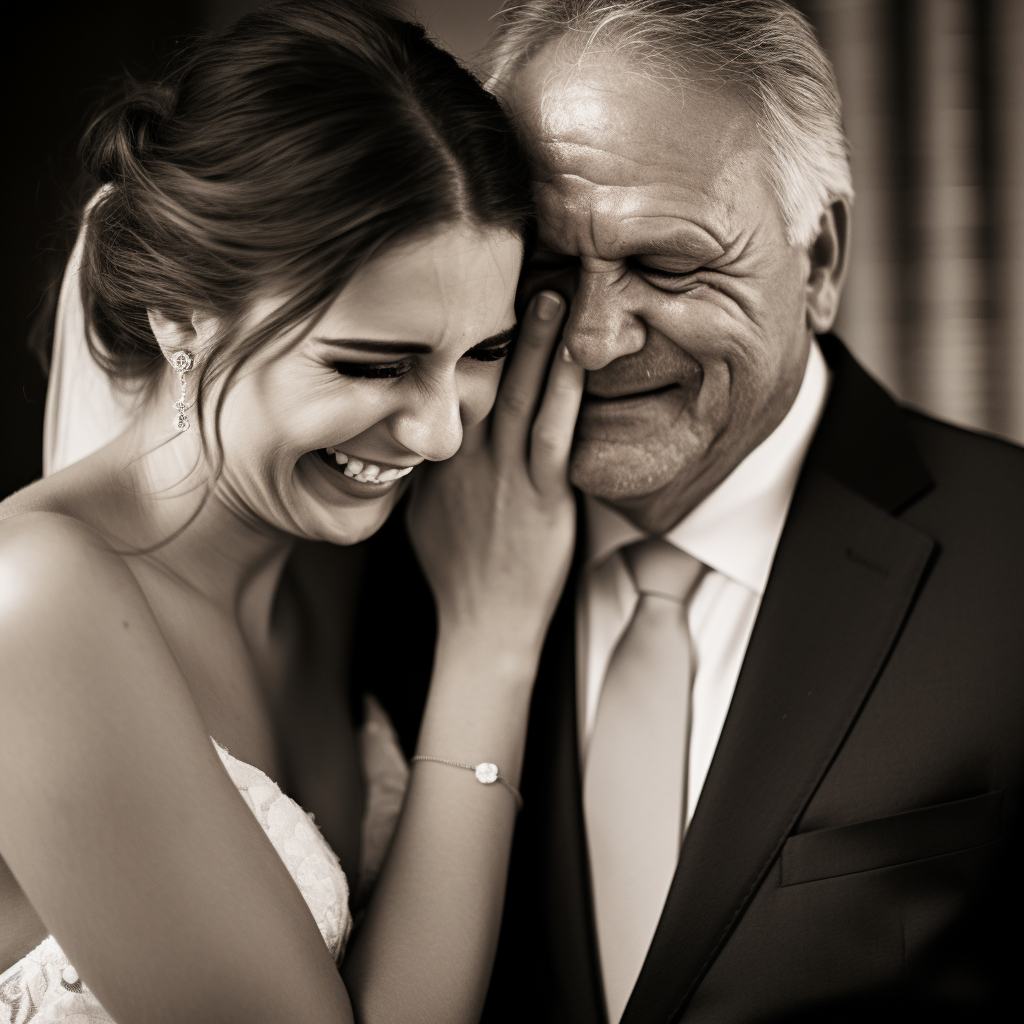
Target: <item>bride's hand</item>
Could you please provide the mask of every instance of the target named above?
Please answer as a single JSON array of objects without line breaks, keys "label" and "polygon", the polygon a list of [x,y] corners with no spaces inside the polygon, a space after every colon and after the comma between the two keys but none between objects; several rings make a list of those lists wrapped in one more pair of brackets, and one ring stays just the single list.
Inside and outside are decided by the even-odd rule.
[{"label": "bride's hand", "polygon": [[431,467],[418,482],[409,507],[409,529],[416,552],[436,598],[440,637],[476,635],[497,647],[511,644],[534,657],[538,653],[570,566],[575,535],[575,504],[567,478],[569,454],[583,390],[584,370],[569,359],[564,344],[552,355],[566,303],[555,292],[545,291],[534,297],[525,314],[516,348],[502,379],[490,420],[466,430],[463,446],[453,458]]}]

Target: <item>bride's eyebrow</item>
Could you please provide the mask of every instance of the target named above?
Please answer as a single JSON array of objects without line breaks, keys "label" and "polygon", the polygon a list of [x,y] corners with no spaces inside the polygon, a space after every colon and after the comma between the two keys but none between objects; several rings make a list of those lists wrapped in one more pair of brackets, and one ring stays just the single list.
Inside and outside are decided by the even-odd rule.
[{"label": "bride's eyebrow", "polygon": [[[397,341],[393,342],[388,341],[330,338],[317,336],[314,340],[325,345],[374,354],[390,355],[401,354],[428,354],[433,351],[432,347],[423,343]],[[513,339],[518,328],[513,326],[483,340],[475,344],[472,348],[495,347]]]},{"label": "bride's eyebrow", "polygon": [[313,340],[334,347],[341,347],[369,353],[390,355],[397,354],[428,354],[434,350],[428,344],[398,341],[394,342],[373,340],[341,339],[321,337],[317,337]]}]

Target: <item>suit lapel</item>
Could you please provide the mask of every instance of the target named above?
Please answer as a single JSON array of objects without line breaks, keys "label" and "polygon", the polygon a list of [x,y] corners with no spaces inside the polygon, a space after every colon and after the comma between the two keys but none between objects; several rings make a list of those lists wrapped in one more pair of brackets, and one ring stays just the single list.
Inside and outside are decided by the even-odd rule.
[{"label": "suit lapel", "polygon": [[538,793],[548,790],[541,804],[540,834],[544,837],[542,891],[546,916],[546,941],[563,1012],[570,1024],[595,1024],[605,1019],[591,900],[589,870],[581,796],[582,790],[577,741],[576,687],[574,631],[576,579],[567,588],[560,615],[552,625],[550,658],[538,680],[539,691],[536,721],[539,734],[543,736],[541,722],[548,720],[550,732],[535,764],[546,773],[530,786]]},{"label": "suit lapel", "polygon": [[664,913],[621,1024],[676,1021],[760,884],[846,736],[882,668],[913,601],[935,547],[931,539],[890,515],[929,486],[928,476],[915,453],[900,411],[833,338],[820,339],[835,373],[831,396],[798,486],[716,753],[686,838]]}]

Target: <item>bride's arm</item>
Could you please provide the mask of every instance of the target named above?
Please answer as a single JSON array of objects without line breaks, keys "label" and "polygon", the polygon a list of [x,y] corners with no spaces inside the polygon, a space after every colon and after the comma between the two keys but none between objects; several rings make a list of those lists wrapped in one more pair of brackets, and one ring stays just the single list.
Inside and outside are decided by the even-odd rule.
[{"label": "bride's arm", "polygon": [[[118,1022],[177,1024],[352,1024],[352,1008],[327,946],[287,868],[220,763],[189,690],[131,571],[86,526],[54,513],[25,513],[0,523],[0,853],[28,901],[107,1012]],[[16,948],[7,952],[17,960],[30,951]]]},{"label": "bride's arm", "polygon": [[[413,540],[437,601],[439,630],[433,677],[416,753],[470,765],[491,761],[514,786],[519,782],[530,699],[543,639],[568,572],[575,531],[575,507],[567,479],[567,461],[583,386],[583,370],[558,355],[547,369],[562,310],[560,299],[543,321],[531,305],[515,355],[503,379],[489,432],[478,428],[454,459],[433,468],[414,496],[409,516]],[[481,1012],[497,942],[516,807],[514,795],[500,785],[481,785],[471,771],[429,761],[416,761],[400,825],[364,920],[342,968],[359,1021],[474,1023]]]}]

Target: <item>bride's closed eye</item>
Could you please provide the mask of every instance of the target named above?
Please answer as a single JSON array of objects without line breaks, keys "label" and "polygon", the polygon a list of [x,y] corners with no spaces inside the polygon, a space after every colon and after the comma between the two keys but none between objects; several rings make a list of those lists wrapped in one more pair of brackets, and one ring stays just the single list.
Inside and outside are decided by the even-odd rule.
[{"label": "bride's closed eye", "polygon": [[518,336],[518,325],[468,350],[463,357],[482,362],[495,361],[505,358],[513,349]]},{"label": "bride's closed eye", "polygon": [[404,361],[399,363],[379,364],[365,364],[336,361],[332,365],[341,376],[377,379],[390,378],[395,378],[403,376],[411,369],[411,363]]},{"label": "bride's closed eye", "polygon": [[[333,361],[332,366],[341,376],[369,379],[393,379],[401,377],[408,373],[413,367],[412,361],[407,359],[384,363],[364,363],[345,361]],[[513,327],[480,343],[467,351],[462,358],[480,362],[490,362],[504,359],[513,349],[518,332],[518,327]]]}]

